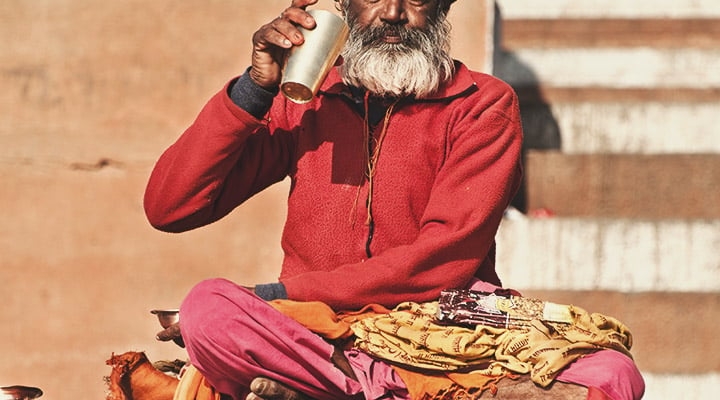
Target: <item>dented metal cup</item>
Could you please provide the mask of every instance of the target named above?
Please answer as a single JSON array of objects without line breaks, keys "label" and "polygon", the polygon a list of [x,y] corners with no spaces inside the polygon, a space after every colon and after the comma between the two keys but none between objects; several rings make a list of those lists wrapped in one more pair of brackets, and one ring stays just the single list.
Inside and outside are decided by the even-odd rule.
[{"label": "dented metal cup", "polygon": [[34,387],[22,386],[17,385],[13,386],[0,387],[0,400],[28,400],[35,399],[42,396],[43,392],[38,388]]},{"label": "dented metal cup", "polygon": [[341,17],[329,11],[323,10],[309,10],[308,13],[312,15],[316,22],[316,27],[310,30],[299,27],[305,39],[303,44],[292,49],[289,55],[284,69],[282,81],[280,87],[283,94],[289,99],[297,103],[307,103],[316,95],[321,85],[338,58],[349,35],[349,27]]},{"label": "dented metal cup", "polygon": [[156,315],[161,326],[165,329],[169,327],[175,323],[179,322],[179,309],[155,309],[150,311],[152,314]]}]

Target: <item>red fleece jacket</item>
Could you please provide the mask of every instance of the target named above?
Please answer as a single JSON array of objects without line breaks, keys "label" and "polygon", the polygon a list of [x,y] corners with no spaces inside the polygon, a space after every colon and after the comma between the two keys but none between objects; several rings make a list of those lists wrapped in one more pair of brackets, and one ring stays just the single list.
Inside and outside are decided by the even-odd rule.
[{"label": "red fleece jacket", "polygon": [[[373,179],[372,206],[373,226],[366,225],[368,192],[366,142],[363,118],[347,98],[348,89],[342,84],[337,70],[332,71],[315,100],[299,106],[278,95],[267,117],[260,121],[233,104],[225,88],[209,101],[192,125],[159,159],[148,183],[144,206],[151,225],[171,233],[189,230],[218,220],[257,192],[289,176],[291,180],[287,219],[281,239],[284,257],[280,278],[291,300],[321,300],[337,310],[354,309],[373,302],[391,307],[403,301],[427,301],[437,298],[442,289],[464,287],[473,276],[495,284],[500,284],[494,268],[494,238],[504,211],[520,183],[522,134],[517,97],[508,85],[491,76],[470,71],[458,62],[455,76],[431,99],[400,101],[390,117]],[[373,134],[382,130],[382,121]]]}]

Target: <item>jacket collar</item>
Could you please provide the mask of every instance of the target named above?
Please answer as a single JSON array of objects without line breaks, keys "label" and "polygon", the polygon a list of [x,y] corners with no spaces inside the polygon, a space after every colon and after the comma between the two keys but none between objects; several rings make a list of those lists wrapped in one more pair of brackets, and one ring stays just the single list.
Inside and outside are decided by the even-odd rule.
[{"label": "jacket collar", "polygon": [[[435,94],[427,98],[421,99],[415,101],[435,101],[449,99],[461,96],[469,90],[477,86],[469,69],[462,63],[456,60],[455,63],[455,72],[451,80],[444,83]],[[342,81],[339,70],[340,66],[335,66],[331,70],[323,84],[321,85],[320,92],[325,94],[334,95],[350,95],[350,90]]]}]

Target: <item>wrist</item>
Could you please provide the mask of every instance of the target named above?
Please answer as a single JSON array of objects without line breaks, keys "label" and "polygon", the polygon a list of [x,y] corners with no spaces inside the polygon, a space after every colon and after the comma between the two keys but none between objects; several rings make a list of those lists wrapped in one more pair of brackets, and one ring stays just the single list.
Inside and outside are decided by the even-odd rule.
[{"label": "wrist", "polygon": [[279,80],[271,80],[266,77],[255,68],[254,67],[250,67],[247,72],[250,79],[254,84],[263,89],[269,91],[277,91],[280,83]]},{"label": "wrist", "polygon": [[231,86],[228,94],[233,102],[235,104],[255,117],[261,120],[269,110],[272,104],[274,98],[278,93],[280,89],[268,90],[256,84],[250,76],[250,68],[245,73],[238,78]]},{"label": "wrist", "polygon": [[279,299],[286,299],[288,298],[286,290],[284,284],[277,282],[279,283],[261,284],[255,286],[255,294],[264,300],[269,301]]}]

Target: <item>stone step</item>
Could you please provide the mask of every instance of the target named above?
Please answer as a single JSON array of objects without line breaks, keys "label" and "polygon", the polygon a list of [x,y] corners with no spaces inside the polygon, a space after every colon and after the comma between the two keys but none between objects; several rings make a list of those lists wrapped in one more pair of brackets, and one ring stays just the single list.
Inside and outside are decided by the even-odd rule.
[{"label": "stone step", "polygon": [[493,70],[495,75],[511,84],[520,97],[527,147],[538,149],[556,149],[572,153],[603,152],[644,153],[718,153],[720,149],[720,134],[716,125],[717,111],[720,104],[720,45],[713,48],[597,47],[519,48],[494,52]]},{"label": "stone step", "polygon": [[521,19],[504,19],[499,22],[501,42],[502,47],[506,49],[535,48],[590,48],[609,47],[616,48],[639,47],[668,48],[699,48],[710,49],[717,48],[720,41],[720,19],[716,18],[563,18],[542,19],[525,18]]},{"label": "stone step", "polygon": [[512,49],[512,52],[495,53],[494,71],[498,76],[515,86],[525,86],[529,84],[538,84],[551,87],[599,87],[628,89],[633,88],[660,88],[665,89],[684,88],[703,89],[720,87],[720,50],[716,47],[712,49],[683,48],[675,49],[662,49],[646,47],[624,48],[599,48],[577,47],[548,49],[530,48]]},{"label": "stone step", "polygon": [[646,390],[642,400],[695,399],[711,399],[717,397],[720,386],[720,373],[696,374],[664,374],[642,373],[646,384]]},{"label": "stone step", "polygon": [[[496,21],[496,31],[500,32],[494,55],[494,74],[511,84],[520,97],[527,149],[554,149],[569,153],[720,153],[720,135],[715,123],[720,100],[720,16],[717,5],[684,1],[647,7],[595,5],[587,1],[573,2],[553,1],[532,12],[533,4],[499,1],[500,9],[507,7],[513,11]],[[608,11],[612,8],[612,14],[602,13],[599,8]]]},{"label": "stone step", "polygon": [[649,102],[654,103],[687,103],[691,104],[716,103],[720,101],[720,88],[711,87],[699,88],[675,87],[621,88],[593,86],[579,87],[569,86],[565,87],[555,86],[541,86],[536,83],[526,82],[514,83],[514,88],[523,103],[536,104],[551,102],[556,103],[568,103],[575,104],[584,102],[601,103],[616,103],[621,104]]},{"label": "stone step", "polygon": [[720,292],[720,261],[718,257],[720,246],[720,219],[672,219],[550,218],[532,218],[511,213],[501,224],[497,239],[498,246],[497,267],[505,285],[522,290],[578,290],[589,291],[600,290],[636,293],[641,292],[692,292],[705,293]]},{"label": "stone step", "polygon": [[566,154],[554,151],[531,151],[526,155],[525,166],[526,209],[548,209],[558,216],[587,217],[665,219],[691,218],[698,219],[720,219],[720,154]]},{"label": "stone step", "polygon": [[533,0],[498,0],[496,1],[505,18],[513,19],[518,18],[543,18],[547,19],[564,18],[709,18],[720,17],[720,3],[715,0],[607,0],[600,2],[593,0],[547,0],[540,2]]},{"label": "stone step", "polygon": [[[720,132],[716,123],[720,104],[720,89],[712,94],[717,100],[710,102],[696,97],[695,101],[662,101],[662,91],[649,89],[641,95],[636,93],[637,97],[628,99],[632,94],[625,90],[589,89],[575,88],[571,91],[551,95],[548,100],[538,98],[537,94],[527,90],[518,92],[523,120],[526,147],[530,149],[553,149],[568,153],[625,153],[642,154],[707,153],[720,154]],[[684,94],[691,97],[697,95],[708,98],[699,91],[691,93],[687,90]],[[652,99],[655,92],[660,99]],[[616,96],[614,100],[610,98],[613,92]],[[647,96],[643,101],[639,96]]]}]

